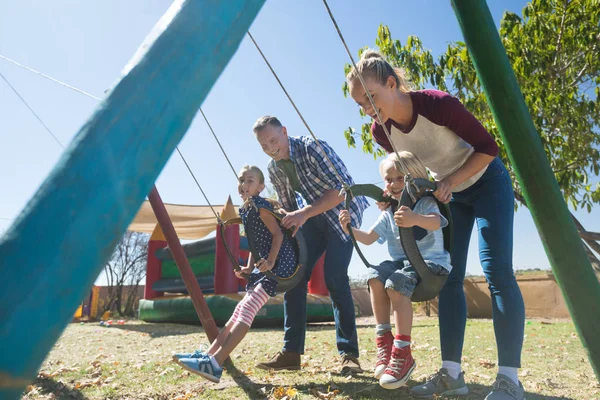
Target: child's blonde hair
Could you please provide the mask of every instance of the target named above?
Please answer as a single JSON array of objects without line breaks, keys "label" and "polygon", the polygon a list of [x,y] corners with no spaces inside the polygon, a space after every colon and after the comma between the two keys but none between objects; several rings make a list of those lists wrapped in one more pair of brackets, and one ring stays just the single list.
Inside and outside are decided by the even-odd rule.
[{"label": "child's blonde hair", "polygon": [[391,168],[395,168],[403,175],[409,174],[414,178],[429,179],[427,171],[425,167],[420,160],[413,153],[406,151],[399,151],[401,152],[389,154],[380,164],[379,168],[381,176],[385,176],[385,172]]},{"label": "child's blonde hair", "polygon": [[[265,184],[265,179],[264,175],[262,171],[259,167],[252,165],[247,164],[242,167],[238,173],[238,183],[240,183],[244,173],[249,172],[253,172],[257,174],[260,184]],[[275,212],[279,210],[283,208],[281,204],[277,200],[270,198],[265,198],[273,207]]]},{"label": "child's blonde hair", "polygon": [[264,185],[265,181],[264,175],[263,173],[259,167],[253,165],[249,165],[247,164],[242,167],[238,173],[238,182],[242,178],[244,173],[249,172],[255,172],[259,179],[259,183]]}]

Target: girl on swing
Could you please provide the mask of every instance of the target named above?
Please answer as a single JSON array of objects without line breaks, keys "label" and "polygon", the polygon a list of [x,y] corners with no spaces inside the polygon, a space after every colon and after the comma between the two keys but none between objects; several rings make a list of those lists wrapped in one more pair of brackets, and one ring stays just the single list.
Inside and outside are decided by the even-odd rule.
[{"label": "girl on swing", "polygon": [[[367,279],[376,325],[377,360],[374,375],[384,389],[395,389],[405,385],[416,365],[411,353],[411,332],[413,317],[411,297],[419,279],[414,267],[409,263],[400,242],[398,227],[408,228],[413,227],[418,247],[428,268],[436,275],[450,274],[451,266],[449,253],[445,250],[442,230],[449,222],[441,215],[436,199],[430,196],[425,196],[417,201],[413,210],[403,205],[393,215],[390,208],[385,209],[369,231],[362,231],[353,227],[352,230],[357,241],[369,246],[376,241],[380,243],[388,242],[388,249],[391,259],[368,269]],[[409,174],[414,178],[428,179],[427,172],[422,163],[411,153],[405,151],[391,154],[380,163],[380,171],[385,183],[385,192],[396,200],[400,199],[404,186],[404,176]],[[346,234],[350,218],[348,211],[340,211],[339,220]],[[396,336],[392,335],[390,320],[390,302],[395,316]]]},{"label": "girl on swing", "polygon": [[277,282],[263,273],[269,271],[281,278],[288,278],[294,274],[298,261],[298,256],[294,250],[292,237],[284,234],[274,214],[280,207],[277,202],[259,196],[265,187],[264,176],[259,167],[246,165],[238,173],[238,191],[244,203],[239,210],[246,234],[255,238],[258,259],[255,264],[250,256],[247,265],[235,273],[240,279],[244,273],[249,275],[246,294],[236,307],[233,314],[218,336],[206,352],[198,351],[191,353],[173,355],[173,359],[185,369],[216,383],[220,381],[224,362],[246,335],[257,313],[268,300],[269,296],[275,296],[277,292]]}]

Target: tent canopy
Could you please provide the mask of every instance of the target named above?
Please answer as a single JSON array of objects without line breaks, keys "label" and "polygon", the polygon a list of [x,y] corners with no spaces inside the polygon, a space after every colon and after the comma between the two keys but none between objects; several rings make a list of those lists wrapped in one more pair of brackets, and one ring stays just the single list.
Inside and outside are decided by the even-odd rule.
[{"label": "tent canopy", "polygon": [[[166,208],[176,232],[180,239],[197,240],[203,238],[215,230],[218,223],[216,217],[209,206],[169,204],[165,203]],[[131,231],[153,234],[157,225],[157,220],[149,201],[145,200],[133,221],[127,229]],[[215,211],[220,212],[220,218],[224,221],[238,216],[238,206],[233,205],[230,196],[225,205],[213,205]]]}]

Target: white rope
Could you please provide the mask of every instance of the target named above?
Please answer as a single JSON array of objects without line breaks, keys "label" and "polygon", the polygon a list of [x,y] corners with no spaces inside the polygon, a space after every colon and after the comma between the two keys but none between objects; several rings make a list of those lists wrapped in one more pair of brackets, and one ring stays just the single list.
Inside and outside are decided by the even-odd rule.
[{"label": "white rope", "polygon": [[348,47],[337,23],[326,0],[322,0],[334,25],[345,49],[352,63],[354,68],[357,72],[357,75],[362,85],[370,103],[375,112],[380,123],[397,158],[399,160],[398,150],[397,150],[385,123],[381,118],[378,108],[377,108],[362,76],[362,74],[358,73],[358,68],[353,56]]},{"label": "white rope", "polygon": [[247,33],[270,70],[300,118],[311,135],[323,153],[324,156],[337,178],[343,185],[342,192],[350,188],[338,172],[333,163],[327,154],[324,150],[319,140],[313,132],[304,118],[302,114],[294,102],[286,89],[264,54],[259,46],[249,31]]},{"label": "white rope", "polygon": [[[99,101],[102,99],[87,92],[70,85],[17,62],[0,54],[0,58],[1,58],[31,72],[36,74],[70,89],[84,95]],[[220,223],[221,221],[219,215],[215,210],[190,167],[177,145],[176,149],[178,153],[195,182],[218,221]],[[9,86],[25,104],[40,122],[59,144],[64,150],[64,146],[41,119],[3,75],[0,72],[0,77],[2,77]],[[226,157],[230,165],[232,165],[221,146],[221,149]],[[237,179],[237,173],[236,175],[236,181]]]},{"label": "white rope", "polygon": [[33,109],[28,103],[12,85],[2,73],[0,73],[0,76],[25,105],[36,118],[44,127],[48,133],[52,136],[57,143],[64,149],[65,147],[57,137],[43,121],[41,118]]}]

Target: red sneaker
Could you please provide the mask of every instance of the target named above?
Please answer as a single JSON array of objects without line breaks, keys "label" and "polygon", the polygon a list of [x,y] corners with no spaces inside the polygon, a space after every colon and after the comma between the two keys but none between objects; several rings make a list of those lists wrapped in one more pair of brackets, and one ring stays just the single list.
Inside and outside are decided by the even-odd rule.
[{"label": "red sneaker", "polygon": [[390,331],[388,331],[383,335],[377,336],[376,340],[377,352],[377,361],[375,366],[374,377],[377,379],[381,378],[389,362],[391,356],[394,339],[394,337]]},{"label": "red sneaker", "polygon": [[386,389],[396,389],[405,385],[414,369],[416,364],[411,354],[410,347],[408,346],[401,348],[397,348],[394,345],[389,363],[383,375],[380,379],[380,386]]}]

